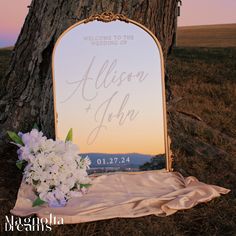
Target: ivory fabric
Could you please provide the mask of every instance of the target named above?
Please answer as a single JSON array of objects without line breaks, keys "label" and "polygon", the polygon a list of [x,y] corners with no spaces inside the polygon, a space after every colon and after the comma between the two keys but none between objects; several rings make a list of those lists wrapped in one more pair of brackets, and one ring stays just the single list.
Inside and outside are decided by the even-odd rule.
[{"label": "ivory fabric", "polygon": [[45,204],[41,206],[32,207],[32,203],[36,197],[30,186],[22,182],[19,190],[15,207],[11,211],[12,214],[23,217],[35,214],[40,218],[49,218],[50,213],[54,216],[63,217],[65,224],[70,224],[94,221],[115,218],[128,218],[139,217],[153,214],[157,216],[167,216],[173,214],[179,210],[189,209],[200,203],[209,201],[221,194],[227,194],[230,190],[220,187],[199,182],[195,177],[190,177],[184,178],[179,172],[155,171],[150,172],[128,173],[116,173],[109,175],[104,174],[93,179],[92,184],[87,194],[81,197],[70,199],[66,207],[60,208],[50,208]]}]

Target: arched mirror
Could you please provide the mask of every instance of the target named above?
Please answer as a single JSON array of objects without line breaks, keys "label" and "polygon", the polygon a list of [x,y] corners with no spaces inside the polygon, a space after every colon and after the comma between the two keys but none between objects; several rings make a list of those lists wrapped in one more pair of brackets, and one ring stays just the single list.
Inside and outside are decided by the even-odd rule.
[{"label": "arched mirror", "polygon": [[89,157],[92,161],[91,172],[136,171],[159,169],[171,169],[167,138],[164,79],[163,56],[159,42],[150,31],[138,23],[123,16],[104,13],[79,22],[67,29],[59,38],[54,49],[53,60],[54,105],[56,120],[55,124],[56,130],[56,137],[64,140],[69,129],[73,127],[73,142],[79,146],[82,155]]}]

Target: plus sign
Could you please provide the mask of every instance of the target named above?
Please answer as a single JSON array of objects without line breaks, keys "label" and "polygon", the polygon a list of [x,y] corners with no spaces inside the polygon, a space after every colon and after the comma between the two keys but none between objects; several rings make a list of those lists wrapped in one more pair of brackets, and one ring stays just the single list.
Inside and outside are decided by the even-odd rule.
[{"label": "plus sign", "polygon": [[90,105],[86,108],[85,109],[87,113],[91,110],[91,104],[88,104]]}]

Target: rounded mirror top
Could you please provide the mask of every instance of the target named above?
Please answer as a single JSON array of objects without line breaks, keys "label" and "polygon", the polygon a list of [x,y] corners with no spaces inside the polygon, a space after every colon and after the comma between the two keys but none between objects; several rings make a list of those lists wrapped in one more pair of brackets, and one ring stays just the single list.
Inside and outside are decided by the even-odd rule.
[{"label": "rounded mirror top", "polygon": [[55,100],[55,107],[58,117],[58,121],[56,125],[57,138],[64,139],[69,129],[73,128],[74,143],[78,144],[80,151],[92,159],[92,167],[96,169],[103,168],[114,168],[130,170],[137,170],[147,162],[150,162],[153,157],[160,157],[160,163],[163,169],[163,159],[166,153],[166,127],[163,82],[163,63],[161,49],[152,35],[136,24],[117,21],[106,23],[99,21],[94,21],[87,23],[77,24],[65,31],[59,39],[54,50],[53,61],[53,69]]}]

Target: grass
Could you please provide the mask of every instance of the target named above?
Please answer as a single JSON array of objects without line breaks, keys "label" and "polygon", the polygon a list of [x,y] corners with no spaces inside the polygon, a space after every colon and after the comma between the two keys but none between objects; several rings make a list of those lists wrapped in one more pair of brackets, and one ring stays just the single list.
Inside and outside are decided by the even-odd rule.
[{"label": "grass", "polygon": [[[173,147],[176,151],[176,169],[181,170],[187,175],[194,175],[203,181],[222,185],[231,188],[235,187],[235,180],[234,174],[236,163],[236,128],[236,114],[235,110],[236,98],[236,54],[236,48],[176,48],[168,60],[169,73],[171,80],[171,89],[174,97],[178,102],[174,104],[174,109],[169,113],[170,123],[172,127]],[[202,121],[195,120],[182,114],[183,111],[189,114],[193,114]]]},{"label": "grass", "polygon": [[[221,236],[230,235],[236,235],[236,174],[235,144],[236,138],[236,115],[235,108],[236,88],[235,84],[236,74],[236,48],[189,48],[175,48],[167,63],[168,72],[170,79],[170,84],[174,99],[172,107],[169,111],[169,127],[171,127],[172,145],[175,155],[175,170],[180,171],[184,176],[194,175],[201,181],[226,187],[232,190],[228,195],[217,198],[206,204],[201,204],[189,210],[179,212],[169,217],[160,217],[150,216],[133,219],[117,219],[73,225],[57,226],[53,228],[52,235],[78,235],[83,236],[102,235],[106,236],[131,235],[169,235],[181,236],[186,235],[217,235]],[[0,160],[0,204],[1,230],[3,230],[4,217],[14,205],[18,188],[22,177],[15,166],[14,161],[17,157],[14,149],[9,149]],[[0,80],[6,69],[11,51],[0,51]],[[194,119],[183,112],[199,117],[201,121]],[[35,232],[34,235],[44,235],[40,232]],[[24,235],[33,234],[25,232]]]},{"label": "grass", "polygon": [[176,48],[173,55],[169,59],[169,66],[171,69],[170,73],[173,78],[172,89],[174,96],[183,98],[183,100],[177,104],[177,109],[183,109],[187,111],[196,113],[210,126],[232,137],[236,137],[236,112],[235,114],[236,96],[236,49],[224,48],[226,49],[214,48],[211,49],[207,48]]},{"label": "grass", "polygon": [[236,47],[236,24],[229,24],[223,25],[225,24],[221,25],[217,25],[197,26],[179,27],[178,29],[177,36],[177,45],[183,47],[224,47],[222,48],[229,47]]}]

